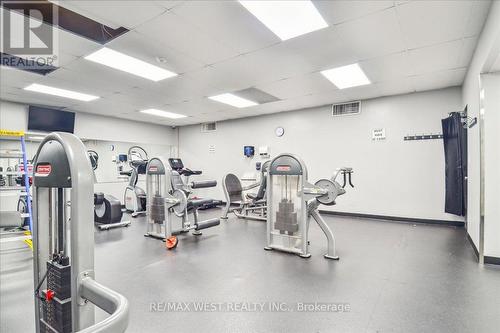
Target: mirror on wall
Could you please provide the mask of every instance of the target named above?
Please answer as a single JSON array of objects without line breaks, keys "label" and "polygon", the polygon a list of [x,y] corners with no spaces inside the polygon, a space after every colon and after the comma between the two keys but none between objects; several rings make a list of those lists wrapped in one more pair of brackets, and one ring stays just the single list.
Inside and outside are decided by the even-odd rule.
[{"label": "mirror on wall", "polygon": [[98,166],[95,173],[97,183],[107,183],[112,182],[129,181],[127,176],[120,175],[120,171],[126,171],[130,169],[127,156],[129,149],[133,146],[138,146],[144,149],[147,153],[149,158],[156,156],[163,156],[167,158],[171,156],[172,147],[170,145],[154,144],[137,144],[125,142],[93,140],[83,140],[86,148],[98,154]]},{"label": "mirror on wall", "polygon": [[[133,143],[127,142],[96,140],[82,139],[83,142],[87,149],[95,152],[98,156],[98,166],[95,172],[97,183],[127,182],[129,177],[120,175],[120,170],[126,171],[130,169],[127,161],[120,161],[120,155],[127,155],[129,148],[133,146],[138,146],[143,148],[147,153],[149,157],[158,156],[171,157],[175,152],[174,147],[167,144]],[[34,157],[43,137],[32,139],[28,135],[26,142],[27,157],[30,161]],[[21,151],[21,145],[19,140],[0,139],[0,151]],[[23,162],[18,158],[11,159],[0,159],[0,166],[4,170],[10,169],[15,170],[18,165]]]}]

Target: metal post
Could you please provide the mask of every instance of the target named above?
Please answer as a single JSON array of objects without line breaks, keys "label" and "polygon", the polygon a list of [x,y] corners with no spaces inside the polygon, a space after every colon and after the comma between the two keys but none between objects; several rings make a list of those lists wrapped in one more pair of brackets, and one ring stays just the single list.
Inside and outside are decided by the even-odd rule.
[{"label": "metal post", "polygon": [[33,228],[32,223],[32,211],[31,200],[30,189],[28,172],[28,168],[27,157],[25,141],[24,136],[21,136],[21,142],[23,159],[24,173],[24,177],[26,196],[26,202],[28,213],[29,225],[29,229],[31,233]]},{"label": "metal post", "polygon": [[479,123],[480,157],[480,206],[479,241],[479,263],[484,265],[484,235],[485,213],[485,128],[484,95],[484,90],[481,83],[481,77],[479,77],[480,96]]}]

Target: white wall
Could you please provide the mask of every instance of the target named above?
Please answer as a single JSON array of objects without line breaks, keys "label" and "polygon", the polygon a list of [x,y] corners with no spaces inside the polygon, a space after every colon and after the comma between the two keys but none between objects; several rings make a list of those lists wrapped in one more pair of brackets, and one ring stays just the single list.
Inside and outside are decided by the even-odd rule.
[{"label": "white wall", "polygon": [[500,147],[500,133],[499,129],[500,121],[500,72],[489,74],[481,75],[481,84],[484,91],[484,105],[485,133],[485,209],[484,234],[484,252],[485,256],[500,257]]},{"label": "white wall", "polygon": [[[500,1],[494,1],[491,6],[488,17],[482,31],[462,87],[462,95],[463,105],[468,105],[468,113],[471,118],[479,117],[480,105],[480,74],[489,71],[489,67],[492,66],[500,50]],[[475,126],[468,131],[468,185],[467,230],[476,247],[479,248],[480,191],[479,152],[479,126]]]},{"label": "white wall", "polygon": [[[199,125],[179,128],[179,153],[186,166],[192,169],[201,169],[204,173],[201,178],[213,178],[220,182],[224,174],[231,172],[241,176],[244,172],[252,170],[258,158],[250,160],[243,156],[243,145],[269,146],[272,157],[284,152],[294,153],[302,157],[308,168],[311,183],[320,178],[329,178],[338,166],[352,166],[355,171],[353,181],[356,187],[337,200],[337,206],[320,208],[348,212],[418,218],[462,221],[461,217],[444,213],[444,156],[442,140],[406,142],[402,139],[407,134],[441,133],[441,121],[448,113],[462,109],[460,88],[449,89],[373,99],[362,102],[362,113],[356,116],[332,117],[329,107],[323,107],[249,118],[220,122],[215,133],[201,133]],[[387,140],[380,142],[372,142],[371,137],[374,128],[386,128]],[[200,195],[224,199],[222,189],[219,185],[216,189],[199,190]],[[275,128],[279,126],[285,127],[285,134],[282,138],[275,137]],[[208,145],[215,145],[215,153],[209,153]]]}]

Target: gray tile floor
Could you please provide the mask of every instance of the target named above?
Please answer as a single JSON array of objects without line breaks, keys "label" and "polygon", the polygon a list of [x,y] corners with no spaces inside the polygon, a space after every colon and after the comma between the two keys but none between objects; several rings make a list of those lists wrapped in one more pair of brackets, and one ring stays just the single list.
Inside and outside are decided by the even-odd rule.
[{"label": "gray tile floor", "polygon": [[[305,259],[285,253],[264,251],[265,239],[265,223],[231,218],[218,227],[206,230],[200,238],[189,235],[180,236],[180,243],[176,251],[166,251],[162,242],[144,237],[145,218],[133,219],[132,227],[100,232],[96,231],[96,279],[126,296],[131,304],[129,332],[405,332],[498,332],[500,325],[500,267],[481,267],[477,264],[463,229],[455,228],[333,217],[326,217],[336,236],[340,262],[324,260],[322,255],[327,245],[317,225],[311,224],[311,259]],[[0,329],[1,333],[20,332],[33,332],[32,265],[31,252],[19,243],[2,244],[0,255]],[[266,305],[283,303],[292,308],[303,302],[348,303],[351,312],[298,312],[294,311],[252,312],[154,312],[150,310],[151,302],[221,302],[225,307],[264,301]],[[215,210],[205,214],[215,216],[221,213]],[[99,319],[105,315],[98,312]]]}]

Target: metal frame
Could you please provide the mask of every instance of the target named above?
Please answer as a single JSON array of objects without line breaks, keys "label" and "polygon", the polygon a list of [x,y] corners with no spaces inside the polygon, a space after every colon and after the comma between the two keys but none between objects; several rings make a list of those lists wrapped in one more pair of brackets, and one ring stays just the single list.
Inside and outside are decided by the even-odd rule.
[{"label": "metal frame", "polygon": [[[33,198],[34,216],[33,224],[34,274],[34,283],[35,289],[46,284],[45,278],[47,271],[46,264],[56,250],[70,257],[70,266],[72,327],[73,331],[89,332],[106,332],[113,333],[124,332],[128,324],[128,301],[121,295],[101,285],[94,280],[94,231],[92,222],[93,218],[93,173],[84,144],[74,134],[54,132],[45,137],[38,149],[34,163],[34,194]],[[67,158],[70,172],[71,187],[42,187],[38,184],[36,172],[40,156],[46,145],[57,143],[61,145]],[[112,315],[100,323],[95,323],[94,308],[88,301]],[[40,332],[41,300],[36,294],[35,304],[36,332]],[[56,164],[51,164],[52,172],[56,173]],[[58,230],[62,225],[64,230]]]}]

